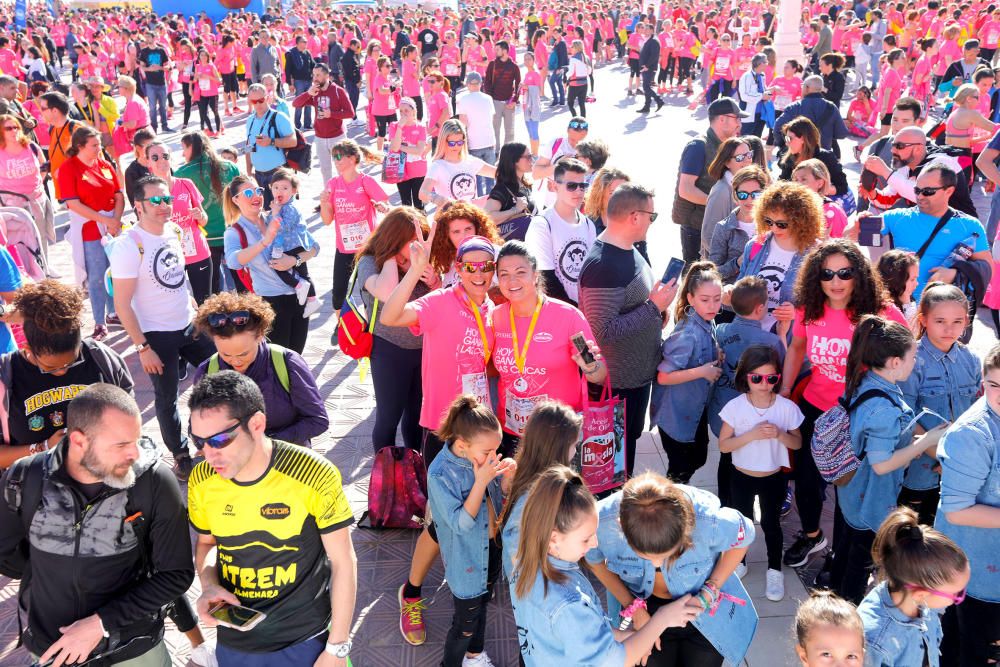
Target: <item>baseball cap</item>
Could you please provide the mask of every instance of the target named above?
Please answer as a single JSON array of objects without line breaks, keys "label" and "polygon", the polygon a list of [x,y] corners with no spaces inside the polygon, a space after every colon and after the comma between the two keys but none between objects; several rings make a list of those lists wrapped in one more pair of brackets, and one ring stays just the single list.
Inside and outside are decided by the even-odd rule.
[{"label": "baseball cap", "polygon": [[467,73],[465,81],[466,85],[470,85],[474,84],[477,85],[481,84],[483,80],[481,75],[477,72],[472,72]]},{"label": "baseball cap", "polygon": [[722,115],[734,115],[743,118],[750,118],[749,114],[742,110],[739,105],[734,99],[727,97],[722,97],[712,102],[708,108],[708,116],[710,120]]}]

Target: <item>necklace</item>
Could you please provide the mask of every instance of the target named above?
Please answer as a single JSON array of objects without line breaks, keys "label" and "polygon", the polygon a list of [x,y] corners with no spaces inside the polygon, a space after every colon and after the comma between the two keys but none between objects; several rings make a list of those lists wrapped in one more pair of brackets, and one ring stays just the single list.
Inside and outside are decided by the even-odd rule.
[{"label": "necklace", "polygon": [[751,407],[758,417],[763,417],[767,412],[774,404],[776,399],[774,394],[772,392],[770,402],[762,411],[757,408],[748,394],[748,402]]}]

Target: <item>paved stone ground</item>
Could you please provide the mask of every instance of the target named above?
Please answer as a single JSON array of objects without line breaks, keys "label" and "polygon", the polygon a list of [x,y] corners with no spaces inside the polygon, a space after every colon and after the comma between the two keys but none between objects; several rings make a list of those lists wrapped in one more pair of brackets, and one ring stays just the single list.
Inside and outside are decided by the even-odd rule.
[{"label": "paved stone ground", "polygon": [[[609,164],[620,166],[640,182],[658,189],[656,209],[661,213],[660,222],[651,229],[649,248],[655,271],[661,271],[670,256],[681,256],[677,227],[668,220],[681,147],[691,138],[702,134],[707,125],[704,109],[691,113],[683,96],[669,96],[662,112],[644,117],[635,113],[642,99],[624,97],[625,69],[616,65],[597,70],[597,102],[587,106],[592,136],[606,140],[613,150]],[[406,645],[398,632],[397,588],[406,577],[416,536],[414,532],[353,530],[353,539],[359,562],[353,662],[358,667],[424,667],[438,664],[451,616],[450,595],[439,563],[426,581],[428,641],[421,648]],[[327,298],[324,309],[313,318],[305,356],[313,368],[331,419],[330,431],[313,444],[339,467],[356,517],[365,510],[369,471],[373,454],[370,442],[374,401],[370,380],[360,383],[355,362],[329,343],[333,328],[332,309]],[[762,538],[750,548],[750,569],[745,582],[760,615],[758,631],[747,659],[750,665],[795,665],[790,625],[798,602],[806,596],[805,587],[791,571],[785,569],[786,599],[774,604],[763,597],[766,560]],[[517,665],[516,631],[505,586],[499,586],[496,602],[491,605],[486,649],[497,666]],[[16,583],[0,577],[0,665],[28,665],[31,659],[17,645]],[[159,441],[150,382],[129,347],[124,333],[117,329],[108,341],[126,357],[136,382],[136,394],[144,416],[146,433]],[[311,211],[321,186],[317,165],[301,189],[303,213],[308,211],[310,227],[325,249],[333,248],[332,236]],[[655,433],[644,433],[638,448],[637,470],[666,471],[666,460]],[[175,666],[188,665],[189,643],[168,623],[167,639]],[[542,125],[542,139],[550,141],[561,134],[569,117],[564,110],[555,115],[546,108]],[[327,251],[314,261],[313,275],[323,296],[329,289],[333,254]],[[981,354],[996,341],[987,318],[977,323],[972,347]],[[714,491],[718,451],[714,448],[708,463],[693,480],[695,484]],[[52,254],[64,277],[72,275],[68,247],[63,241],[55,246]],[[217,145],[237,144],[245,138],[239,116]],[[794,511],[783,522],[787,546],[799,524]],[[180,165],[179,134],[170,136],[175,167]],[[821,560],[816,558],[798,574],[807,581]],[[832,522],[832,507],[829,502],[822,523],[829,536]],[[853,183],[857,181],[858,169],[853,160],[846,166]],[[517,140],[527,140],[523,124],[518,116]],[[360,128],[353,127],[349,134],[357,138]],[[180,403],[186,403],[187,382]],[[188,594],[195,599],[197,583]],[[176,114],[170,124],[180,125]],[[977,205],[984,200],[979,191]]]}]

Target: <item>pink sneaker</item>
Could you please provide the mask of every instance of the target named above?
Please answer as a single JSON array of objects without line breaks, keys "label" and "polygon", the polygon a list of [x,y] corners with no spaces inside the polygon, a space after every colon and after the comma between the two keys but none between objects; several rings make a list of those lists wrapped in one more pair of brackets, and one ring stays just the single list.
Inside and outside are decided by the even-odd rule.
[{"label": "pink sneaker", "polygon": [[422,598],[403,598],[404,585],[399,586],[398,597],[400,608],[400,631],[405,641],[412,645],[422,645],[426,639],[426,632],[422,613],[425,608]]}]

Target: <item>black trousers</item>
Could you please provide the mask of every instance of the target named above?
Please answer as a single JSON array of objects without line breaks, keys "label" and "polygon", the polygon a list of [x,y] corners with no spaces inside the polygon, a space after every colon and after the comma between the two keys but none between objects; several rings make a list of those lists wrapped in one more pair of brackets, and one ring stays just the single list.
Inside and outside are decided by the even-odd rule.
[{"label": "black trousers", "polygon": [[202,95],[198,101],[198,106],[200,117],[201,128],[209,131],[213,130],[209,114],[209,110],[213,111],[215,118],[215,132],[222,129],[221,120],[218,111],[218,96],[206,96]]},{"label": "black trousers", "polygon": [[[669,628],[660,635],[660,649],[653,649],[646,663],[646,667],[722,667],[723,657],[692,623],[680,628]],[[651,596],[647,600],[647,611],[651,616],[657,609],[673,601]]]},{"label": "black trousers", "polygon": [[199,307],[213,292],[213,264],[211,256],[204,259],[192,264],[186,265],[185,269],[191,286],[192,293]]},{"label": "black trousers", "polygon": [[[586,107],[587,85],[572,85],[568,87],[567,97],[566,101],[571,115],[576,116],[586,117]],[[578,103],[580,108],[579,115],[576,111],[576,105]]]},{"label": "black trousers", "polygon": [[860,603],[865,594],[869,576],[873,566],[871,551],[875,536],[875,531],[856,529],[845,523],[840,533],[838,542],[835,546],[835,557],[831,574],[831,584],[840,596],[856,605]]},{"label": "black trousers", "polygon": [[782,561],[783,534],[780,524],[780,514],[787,487],[787,483],[784,474],[780,471],[765,477],[756,477],[748,475],[734,468],[732,474],[730,494],[733,508],[739,510],[745,517],[753,517],[754,497],[759,497],[761,516],[760,524],[764,535],[769,569],[781,571]]},{"label": "black trousers", "polygon": [[191,82],[184,82],[180,85],[182,86],[183,104],[183,123],[185,127],[189,122],[193,104],[191,92]]},{"label": "black trousers", "polygon": [[501,560],[501,550],[497,540],[491,540],[489,546],[489,559],[487,585],[487,590],[483,595],[469,599],[463,599],[453,596],[454,610],[452,624],[447,635],[441,666],[446,667],[461,667],[466,653],[480,653],[484,651],[487,614],[487,604],[492,597],[494,584],[499,577]]},{"label": "black trousers", "polygon": [[401,431],[405,447],[420,452],[423,431],[419,424],[420,408],[422,400],[421,369],[422,350],[402,348],[376,335],[374,339],[370,361],[376,404],[372,440],[375,451],[395,444],[397,425]]},{"label": "black trousers", "polygon": [[967,597],[960,605],[948,607],[942,619],[944,635],[941,647],[941,667],[983,667],[1000,663],[1000,603],[983,601],[972,597]]},{"label": "black trousers", "polygon": [[634,472],[636,444],[644,429],[646,415],[649,408],[649,402],[651,390],[651,385],[647,384],[636,388],[622,389],[612,388],[612,394],[621,398],[625,405],[626,433],[626,456],[627,476],[631,477]]},{"label": "black trousers", "polygon": [[222,288],[222,277],[224,250],[224,246],[210,246],[211,259],[212,263],[212,294],[219,293]]},{"label": "black trousers", "polygon": [[651,70],[646,70],[641,73],[642,81],[642,89],[644,97],[644,109],[650,109],[653,101],[659,106],[663,104],[661,97],[653,90],[653,80],[655,71]]},{"label": "black trousers", "polygon": [[663,448],[668,457],[668,464],[667,477],[676,482],[685,484],[689,483],[694,473],[707,462],[708,428],[708,421],[707,410],[704,410],[701,416],[692,442],[682,442],[675,440],[660,428],[659,431]]},{"label": "black trousers", "polygon": [[411,206],[422,211],[424,206],[418,195],[420,189],[424,181],[424,177],[415,177],[401,182],[396,185],[399,192],[402,206]]},{"label": "black trousers", "polygon": [[735,467],[733,466],[731,453],[721,453],[717,473],[717,482],[718,496],[723,506],[734,507],[732,489]]},{"label": "black trousers", "polygon": [[271,332],[268,337],[270,341],[276,344],[293,350],[301,354],[304,348],[308,332],[309,320],[303,317],[304,306],[299,304],[295,294],[263,298],[272,306],[275,312],[275,317]]},{"label": "black trousers", "polygon": [[332,292],[333,306],[335,311],[339,312],[343,305],[347,294],[348,285],[354,264],[355,254],[351,253],[344,253],[338,250],[335,253],[333,272],[333,287]]},{"label": "black trousers", "polygon": [[898,499],[898,504],[902,506],[907,506],[917,512],[919,523],[924,525],[933,526],[940,497],[940,487],[924,490],[915,490],[909,489],[904,486],[901,490]]},{"label": "black trousers", "polygon": [[793,477],[795,481],[794,493],[797,510],[799,514],[803,532],[812,533],[820,529],[820,519],[825,498],[826,484],[820,475],[812,456],[810,444],[812,440],[816,419],[824,412],[804,399],[799,403],[804,419],[800,427],[802,438],[802,447],[791,452],[794,465]]}]

